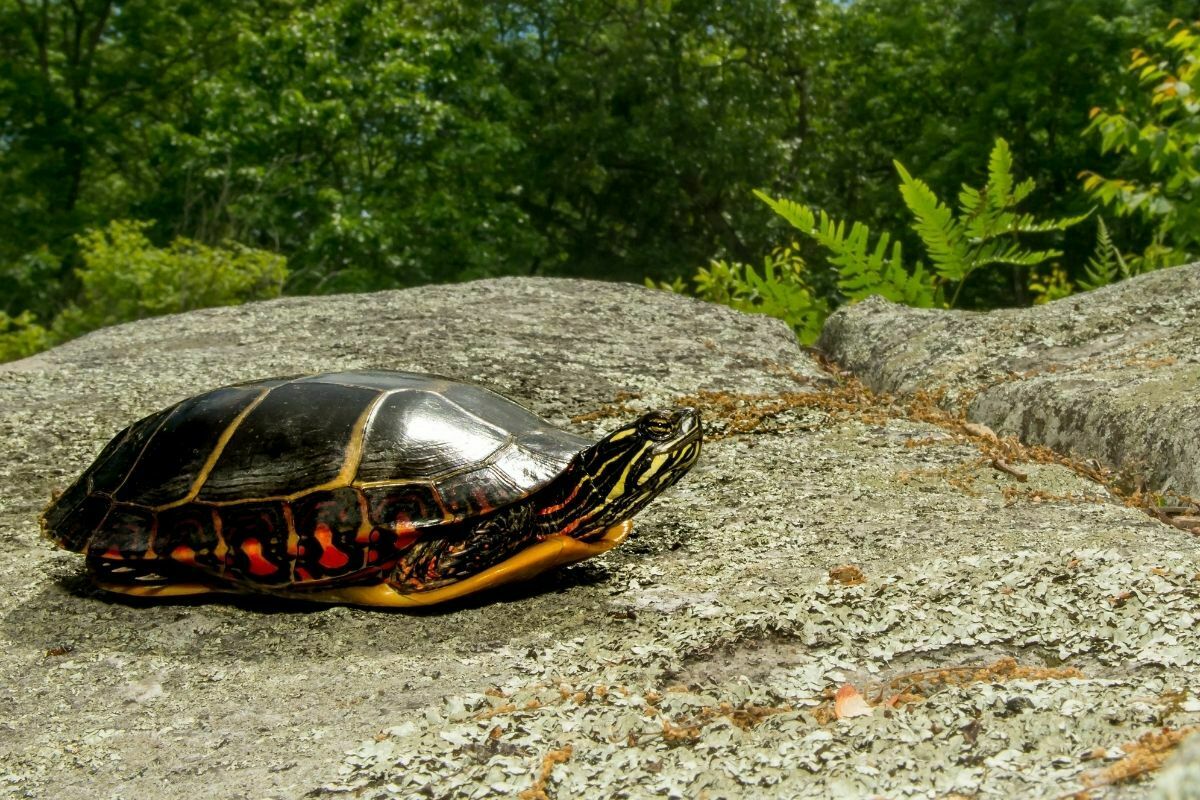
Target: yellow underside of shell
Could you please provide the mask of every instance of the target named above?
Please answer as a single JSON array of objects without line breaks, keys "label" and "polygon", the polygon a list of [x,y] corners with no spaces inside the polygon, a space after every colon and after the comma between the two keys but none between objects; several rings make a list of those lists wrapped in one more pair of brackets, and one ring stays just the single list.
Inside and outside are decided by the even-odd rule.
[{"label": "yellow underside of shell", "polygon": [[[586,542],[561,534],[553,535],[468,578],[439,588],[421,592],[403,593],[386,583],[369,586],[353,586],[314,591],[272,591],[273,595],[315,602],[394,608],[409,608],[433,605],[503,585],[525,580],[552,568],[581,561],[607,551],[624,541],[632,530],[633,521],[626,521],[609,529],[596,541]],[[238,593],[236,587],[224,587],[199,583],[182,583],[146,586],[106,583],[97,583],[98,587],[111,592],[142,597],[176,597],[218,593]]]}]

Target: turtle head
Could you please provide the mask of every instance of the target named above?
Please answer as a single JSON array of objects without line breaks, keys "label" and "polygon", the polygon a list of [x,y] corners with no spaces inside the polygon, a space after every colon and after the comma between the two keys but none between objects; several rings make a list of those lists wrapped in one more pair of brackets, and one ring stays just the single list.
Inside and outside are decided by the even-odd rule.
[{"label": "turtle head", "polygon": [[692,466],[699,456],[702,440],[702,427],[699,412],[689,407],[649,412],[636,421],[609,434],[577,457],[574,468],[564,475],[565,503],[560,514],[551,514],[554,530],[585,541],[631,518],[659,494],[679,480]]},{"label": "turtle head", "polygon": [[457,538],[434,538],[414,546],[398,561],[391,579],[400,591],[392,605],[427,605],[535,575],[549,568],[595,556],[619,544],[631,530],[630,518],[668,487],[678,481],[695,462],[701,449],[702,431],[699,413],[691,407],[648,413],[635,422],[617,430],[575,456],[558,477],[522,503],[513,504],[481,517]]}]

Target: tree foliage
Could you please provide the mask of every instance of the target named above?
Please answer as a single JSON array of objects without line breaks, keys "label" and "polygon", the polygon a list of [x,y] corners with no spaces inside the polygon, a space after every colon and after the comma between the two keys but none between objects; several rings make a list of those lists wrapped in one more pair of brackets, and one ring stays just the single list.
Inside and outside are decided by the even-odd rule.
[{"label": "tree foliage", "polygon": [[176,124],[189,113],[194,85],[227,63],[239,27],[263,18],[255,4],[230,0],[165,4],[88,0],[66,3],[49,0],[4,0],[0,5],[0,186],[0,262],[9,263],[47,246],[60,258],[72,251],[74,235],[153,200],[166,166],[154,160],[153,138],[160,126]]},{"label": "tree foliage", "polygon": [[102,1],[7,0],[0,3],[0,37],[5,57],[0,87],[0,179],[13,202],[0,211],[0,264],[12,264],[45,245],[61,260],[59,306],[74,292],[75,233],[122,217],[153,220],[147,233],[159,244],[179,235],[214,244],[230,239],[284,253],[292,266],[291,291],[366,289],[501,274],[561,274],[607,277],[668,276],[715,253],[754,253],[767,237],[748,190],[787,170],[798,134],[796,70],[818,2],[565,2],[558,0],[482,3],[441,0],[415,4],[391,0],[223,0],[155,6]]},{"label": "tree foliage", "polygon": [[222,247],[213,247],[180,237],[164,248],[155,247],[144,234],[150,223],[117,220],[103,229],[91,229],[77,237],[82,264],[75,274],[81,290],[76,300],[59,312],[48,326],[41,324],[29,310],[14,316],[0,311],[0,361],[23,357],[60,341],[97,328],[146,317],[279,296],[287,274],[286,261],[282,256],[232,243]]},{"label": "tree foliage", "polygon": [[[0,309],[9,333],[55,319],[69,306],[87,307],[80,234],[120,220],[146,220],[138,233],[158,249],[181,237],[212,248],[234,242],[288,259],[287,292],[364,290],[503,274],[534,274],[670,281],[702,264],[724,264],[749,286],[749,263],[763,284],[743,302],[762,306],[769,287],[797,285],[790,270],[764,264],[777,235],[751,190],[802,198],[824,212],[802,245],[804,289],[829,302],[879,287],[913,303],[942,302],[925,291],[931,284],[961,290],[959,305],[984,307],[1028,301],[1030,265],[1002,250],[968,253],[982,233],[948,205],[929,202],[988,180],[982,167],[997,135],[1010,142],[1041,191],[1020,201],[1032,219],[1077,217],[1093,203],[1076,177],[1081,165],[1146,187],[1153,176],[1129,171],[1137,149],[1112,146],[1097,157],[1080,129],[1091,106],[1142,121],[1179,103],[1149,104],[1121,79],[1122,54],[1172,17],[1197,13],[1185,0],[854,0],[745,0],[483,0],[212,0],[157,4],[136,0],[0,0]],[[1144,48],[1181,87],[1189,84],[1166,41]],[[1118,245],[1143,232],[1140,214],[1111,219]],[[1068,227],[1054,249],[1086,249],[1091,238]],[[1194,223],[1181,217],[1162,244],[1190,253],[1180,237]],[[922,176],[894,193],[894,161]],[[1184,134],[1182,109],[1158,123],[1171,136]],[[953,275],[953,266],[1005,262],[1011,267]],[[1079,259],[1062,264],[1069,281],[1089,280]],[[928,245],[925,273],[900,259]],[[1187,210],[1182,194],[1163,188],[1161,196]],[[1011,236],[982,232],[997,246],[1011,246]]]},{"label": "tree foliage", "polygon": [[[919,245],[918,237],[906,230],[909,212],[893,191],[893,160],[907,165],[941,197],[951,197],[963,183],[977,185],[995,138],[1003,137],[1020,156],[1024,174],[1037,182],[1040,191],[1024,205],[1037,218],[1078,215],[1095,204],[1078,185],[1077,173],[1087,163],[1107,169],[1113,160],[1096,161],[1092,142],[1079,134],[1091,107],[1104,104],[1125,89],[1118,63],[1152,30],[1172,17],[1200,13],[1194,3],[1168,0],[1016,0],[997,4],[968,0],[857,0],[827,6],[810,82],[812,115],[797,175],[785,174],[769,185],[772,193],[802,196],[834,217],[859,220],[871,228],[898,231],[906,249]],[[974,307],[1026,304],[1030,298],[1026,286],[1027,267],[985,272],[967,286],[960,303]],[[1087,249],[1091,236],[1078,227],[1062,239],[1068,251]],[[1080,275],[1081,261],[1067,265],[1072,275]]]},{"label": "tree foliage", "polygon": [[24,358],[50,346],[53,340],[46,328],[36,322],[36,317],[30,312],[26,311],[14,317],[0,311],[0,362]]},{"label": "tree foliage", "polygon": [[[959,192],[959,211],[953,212],[923,181],[912,176],[900,162],[894,165],[900,179],[898,189],[912,217],[912,225],[930,261],[929,267],[921,260],[906,264],[899,239],[886,230],[873,239],[868,225],[857,221],[850,224],[788,198],[775,198],[758,189],[754,194],[804,237],[819,246],[836,275],[837,302],[854,302],[874,295],[915,307],[953,307],[969,277],[987,267],[1038,267],[1063,254],[1058,249],[1028,249],[1022,239],[1030,235],[1060,234],[1087,218],[1087,214],[1055,219],[1039,219],[1016,208],[1037,189],[1033,179],[1015,181],[1010,147],[1002,138],[995,141],[988,162],[987,182],[979,189],[964,185]],[[778,317],[790,323],[803,343],[815,340],[832,304],[814,288],[806,265],[793,244],[765,258],[762,275],[749,265],[717,261],[697,271],[692,280],[696,297]],[[1070,294],[1072,286],[1061,266],[1053,263],[1047,276],[1034,276],[1032,288],[1041,302]],[[670,284],[647,281],[648,285],[680,292],[688,288],[682,280]]]},{"label": "tree foliage", "polygon": [[1065,231],[1083,220],[1087,214],[1055,219],[1038,219],[1015,208],[1037,188],[1032,178],[1016,182],[1013,176],[1013,161],[1007,141],[996,139],[988,160],[987,183],[978,189],[964,185],[959,192],[959,212],[952,211],[925,182],[912,176],[899,161],[894,166],[900,178],[899,191],[912,217],[912,225],[930,261],[928,268],[919,260],[910,267],[904,263],[901,244],[892,233],[882,232],[871,248],[869,227],[861,222],[847,224],[789,199],[775,199],[760,191],[755,193],[777,214],[827,252],[829,263],[838,271],[838,287],[849,302],[874,294],[913,306],[955,305],[968,278],[980,269],[993,266],[1036,266],[1063,254],[1057,249],[1031,250],[1022,243],[1021,236]]},{"label": "tree foliage", "polygon": [[[1120,217],[1138,217],[1150,226],[1149,240],[1138,254],[1129,259],[1125,269],[1134,273],[1191,260],[1200,254],[1200,118],[1200,84],[1200,23],[1189,26],[1175,21],[1166,33],[1153,36],[1146,49],[1135,47],[1127,68],[1136,75],[1142,89],[1129,103],[1113,111],[1093,107],[1087,132],[1099,138],[1101,151],[1124,156],[1116,171],[1125,177],[1107,177],[1093,170],[1082,173],[1087,191]],[[1088,278],[1113,275],[1111,263]]]},{"label": "tree foliage", "polygon": [[79,237],[83,266],[76,273],[82,288],[78,305],[70,305],[54,321],[53,330],[58,337],[69,337],[90,330],[135,319],[279,296],[287,273],[286,260],[278,255],[232,243],[225,247],[212,247],[181,237],[164,248],[154,247],[144,234],[147,223],[116,220],[103,230],[90,230]]}]

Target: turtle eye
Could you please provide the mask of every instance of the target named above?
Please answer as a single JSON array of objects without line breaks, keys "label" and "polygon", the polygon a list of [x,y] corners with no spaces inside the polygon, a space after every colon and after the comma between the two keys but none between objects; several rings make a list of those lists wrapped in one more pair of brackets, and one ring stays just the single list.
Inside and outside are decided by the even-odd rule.
[{"label": "turtle eye", "polygon": [[655,441],[664,441],[674,436],[676,427],[675,422],[669,414],[662,412],[653,412],[641,418],[638,423],[639,433],[645,438]]}]

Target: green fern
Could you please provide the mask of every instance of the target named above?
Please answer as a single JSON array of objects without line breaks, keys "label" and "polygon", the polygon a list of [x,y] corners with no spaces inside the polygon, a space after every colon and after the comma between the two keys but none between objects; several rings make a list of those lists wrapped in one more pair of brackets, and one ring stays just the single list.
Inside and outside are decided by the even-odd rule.
[{"label": "green fern", "polygon": [[795,202],[784,198],[776,199],[756,190],[754,194],[798,230],[818,243],[829,252],[828,261],[839,271],[838,288],[851,303],[876,293],[892,301],[920,307],[931,307],[940,303],[940,294],[920,264],[911,274],[904,266],[901,244],[885,232],[879,236],[873,249],[869,247],[869,229],[861,223],[854,223],[847,232],[845,223],[834,220],[822,210],[817,214]]},{"label": "green fern", "polygon": [[[1089,215],[1041,221],[1014,209],[1037,188],[1033,180],[1015,181],[1012,174],[1013,162],[1007,143],[998,138],[989,157],[987,182],[982,188],[962,187],[957,213],[943,203],[926,183],[914,177],[897,161],[901,196],[914,217],[913,226],[926,250],[931,268],[920,261],[906,266],[900,241],[888,231],[874,237],[866,225],[838,220],[788,198],[774,198],[759,190],[754,194],[804,236],[825,250],[828,263],[837,271],[837,287],[843,300],[853,302],[878,294],[891,301],[918,307],[953,306],[969,275],[981,268],[998,265],[1038,266],[1061,255],[1060,250],[1029,250],[1018,240],[1021,235],[1065,230]],[[807,281],[806,266],[793,245],[766,256],[760,271],[751,265],[715,260],[692,276],[694,296],[750,312],[768,314],[788,321],[804,344],[814,341],[831,309],[828,301],[816,295]],[[1033,274],[1041,298],[1048,300],[1068,293],[1073,289],[1062,268],[1053,264],[1044,280]],[[686,290],[682,280],[661,284],[647,279],[647,286],[679,292]],[[948,304],[944,298],[947,286],[954,290]]]},{"label": "green fern", "polygon": [[838,287],[851,303],[872,294],[916,306],[944,305],[945,287],[954,287],[948,305],[954,306],[967,279],[979,268],[1001,265],[1033,267],[1063,255],[1058,249],[1029,250],[1017,239],[1020,235],[1062,231],[1084,220],[1089,214],[1042,221],[1016,210],[1016,206],[1033,192],[1037,185],[1030,179],[1014,182],[1012,153],[1004,139],[997,139],[989,157],[987,183],[980,189],[965,186],[961,188],[957,215],[925,182],[911,175],[901,162],[893,162],[900,178],[900,193],[915,222],[911,225],[921,239],[932,267],[928,272],[919,260],[910,270],[903,262],[900,243],[887,232],[879,234],[874,248],[869,247],[870,233],[865,225],[834,220],[823,211],[815,212],[792,200],[772,198],[759,190],[754,194],[797,229],[828,251],[828,260],[838,271]]},{"label": "green fern", "polygon": [[[706,267],[699,268],[692,278],[694,289],[691,294],[703,300],[724,304],[743,311],[768,315],[784,320],[794,331],[804,345],[815,341],[830,310],[828,303],[816,295],[806,281],[806,265],[793,247],[778,249],[764,258],[761,273],[751,265],[714,260]],[[685,285],[681,279],[668,283],[655,283],[647,278],[646,286],[685,294]]]},{"label": "green fern", "polygon": [[896,161],[894,165],[901,179],[900,193],[906,205],[915,217],[912,227],[919,235],[939,276],[948,281],[959,282],[964,281],[972,268],[971,248],[966,227],[955,218],[952,212],[923,181],[913,178],[901,163]]},{"label": "green fern", "polygon": [[1078,283],[1084,290],[1092,290],[1132,276],[1130,266],[1113,242],[1103,218],[1098,218],[1096,246],[1086,265],[1084,278],[1079,279]]},{"label": "green fern", "polygon": [[926,248],[938,277],[956,287],[950,304],[954,305],[968,277],[980,268],[999,265],[1034,267],[1062,255],[1060,250],[1028,250],[1016,239],[1019,235],[1062,231],[1086,219],[1089,214],[1039,221],[1031,215],[1017,212],[1015,207],[1037,187],[1032,178],[1014,184],[1012,154],[1006,141],[998,137],[989,156],[987,184],[981,189],[964,186],[959,193],[959,213],[957,218],[924,182],[912,177],[901,163],[894,163],[901,180],[901,195],[915,219],[913,226]]}]

